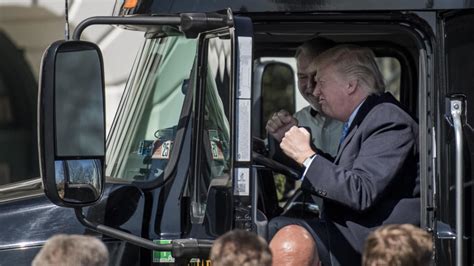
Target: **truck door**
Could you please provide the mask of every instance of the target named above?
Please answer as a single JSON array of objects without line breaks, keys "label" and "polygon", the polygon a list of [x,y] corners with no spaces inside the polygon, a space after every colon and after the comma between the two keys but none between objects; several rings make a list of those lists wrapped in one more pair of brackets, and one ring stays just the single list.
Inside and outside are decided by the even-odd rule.
[{"label": "truck door", "polygon": [[253,229],[252,220],[254,210],[251,199],[253,191],[251,161],[251,101],[252,59],[252,47],[251,24],[250,19],[235,17],[233,28],[226,32],[219,30],[212,31],[201,35],[199,42],[197,63],[198,67],[198,83],[196,87],[194,114],[195,129],[193,133],[196,144],[193,174],[189,183],[189,189],[191,196],[191,237],[206,237],[199,233],[203,226],[211,237],[216,237],[235,227],[248,230]]},{"label": "truck door", "polygon": [[445,67],[441,73],[445,75],[445,90],[441,94],[445,97],[441,97],[440,102],[445,101],[445,109],[440,111],[443,116],[440,122],[441,132],[439,139],[439,159],[440,164],[439,181],[437,185],[437,212],[438,218],[437,227],[436,254],[439,265],[452,265],[456,260],[456,265],[473,265],[474,259],[472,233],[474,228],[473,213],[473,205],[474,201],[473,192],[474,183],[472,163],[474,159],[474,108],[474,76],[472,72],[474,68],[474,38],[474,12],[449,12],[442,15],[442,23],[440,35],[442,39],[441,61]]}]

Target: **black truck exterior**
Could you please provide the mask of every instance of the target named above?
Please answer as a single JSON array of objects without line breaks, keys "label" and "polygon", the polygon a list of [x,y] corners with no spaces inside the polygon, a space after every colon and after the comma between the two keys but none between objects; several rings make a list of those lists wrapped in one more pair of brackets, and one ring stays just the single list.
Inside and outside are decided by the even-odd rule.
[{"label": "black truck exterior", "polygon": [[[186,264],[193,258],[204,260],[206,251],[213,239],[233,228],[252,230],[265,237],[267,221],[280,214],[308,215],[308,210],[293,211],[297,197],[282,208],[278,203],[273,175],[275,171],[289,177],[296,173],[264,157],[266,149],[258,146],[258,139],[264,138],[265,111],[278,105],[269,95],[283,93],[265,85],[265,75],[272,64],[263,62],[265,58],[291,58],[299,44],[315,36],[322,36],[340,43],[355,43],[372,48],[377,56],[398,62],[398,99],[418,117],[420,129],[421,226],[433,233],[436,265],[470,265],[474,263],[472,232],[474,228],[472,205],[474,200],[471,161],[473,154],[472,106],[469,102],[474,95],[472,90],[474,57],[474,4],[461,1],[220,1],[117,1],[113,17],[90,18],[76,28],[75,41],[54,43],[44,56],[39,99],[39,144],[42,181],[35,179],[0,187],[0,222],[2,226],[0,246],[0,265],[28,265],[47,238],[56,233],[95,234],[109,245],[112,265],[150,265],[162,263]],[[79,42],[81,30],[95,24],[114,24],[130,30],[143,30],[146,43],[138,54],[116,117],[106,142],[103,127],[103,90],[102,65],[93,65],[88,74],[96,79],[79,104],[98,110],[91,116],[79,107],[74,114],[52,99],[62,97],[65,103],[81,96],[63,91],[53,77],[81,70],[58,72],[55,67],[61,55],[69,51],[96,51],[95,47]],[[81,125],[67,124],[81,133],[61,132],[65,122],[83,114],[95,122],[91,126],[99,130],[88,131]],[[85,188],[78,186],[75,195],[73,185],[86,175],[94,193],[86,197]],[[81,134],[90,134],[90,139],[77,146],[61,146]],[[83,175],[72,172],[78,167],[90,174]],[[182,249],[172,244],[181,243]]]}]

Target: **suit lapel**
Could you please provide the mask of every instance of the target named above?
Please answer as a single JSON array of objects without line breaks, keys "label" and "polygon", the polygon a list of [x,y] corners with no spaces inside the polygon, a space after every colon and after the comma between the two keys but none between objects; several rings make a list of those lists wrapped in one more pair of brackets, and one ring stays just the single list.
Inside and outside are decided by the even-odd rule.
[{"label": "suit lapel", "polygon": [[348,134],[340,146],[337,153],[336,158],[334,162],[338,164],[340,158],[342,153],[348,144],[354,136],[365,118],[372,109],[379,104],[387,102],[395,104],[400,107],[404,109],[398,102],[388,91],[380,95],[369,95],[359,109],[356,115],[349,128]]},{"label": "suit lapel", "polygon": [[345,148],[355,134],[355,133],[364,119],[373,107],[380,103],[381,98],[384,98],[385,94],[384,94],[380,96],[378,95],[369,95],[364,101],[357,113],[349,128],[348,134],[341,144],[338,150],[336,157],[335,162],[338,163],[340,157]]}]

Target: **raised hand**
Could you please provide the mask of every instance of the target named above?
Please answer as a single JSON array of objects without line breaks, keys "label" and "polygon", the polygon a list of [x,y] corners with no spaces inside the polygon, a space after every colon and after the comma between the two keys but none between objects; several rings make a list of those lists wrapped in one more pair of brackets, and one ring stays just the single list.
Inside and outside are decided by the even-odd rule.
[{"label": "raised hand", "polygon": [[296,126],[298,125],[298,121],[287,111],[282,109],[278,112],[274,113],[272,117],[267,121],[266,128],[267,132],[280,142],[281,142],[282,139],[284,135],[291,127]]},{"label": "raised hand", "polygon": [[310,145],[310,140],[311,136],[309,132],[304,128],[300,128],[293,126],[287,131],[281,141],[280,146],[284,153],[298,163],[303,165],[304,160],[314,154],[315,154]]}]

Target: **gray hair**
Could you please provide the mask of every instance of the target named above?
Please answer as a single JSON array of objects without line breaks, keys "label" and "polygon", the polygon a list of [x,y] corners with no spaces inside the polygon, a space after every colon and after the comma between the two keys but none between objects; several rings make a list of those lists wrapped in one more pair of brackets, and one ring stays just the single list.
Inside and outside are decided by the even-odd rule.
[{"label": "gray hair", "polygon": [[342,45],[339,45],[328,50],[318,56],[317,61],[319,65],[331,65],[336,67],[337,71],[350,77],[357,79],[368,94],[382,94],[385,90],[385,85],[383,77],[379,69],[373,52],[371,49],[350,44],[346,44]]},{"label": "gray hair", "polygon": [[298,47],[295,54],[295,58],[297,58],[302,54],[303,54],[311,58],[314,58],[325,51],[335,46],[337,44],[333,41],[322,37],[317,37],[306,41]]},{"label": "gray hair", "polygon": [[58,234],[48,239],[44,246],[35,257],[31,266],[61,265],[80,266],[107,266],[109,261],[107,248],[102,242],[102,241],[92,236],[78,235],[72,235]]}]

